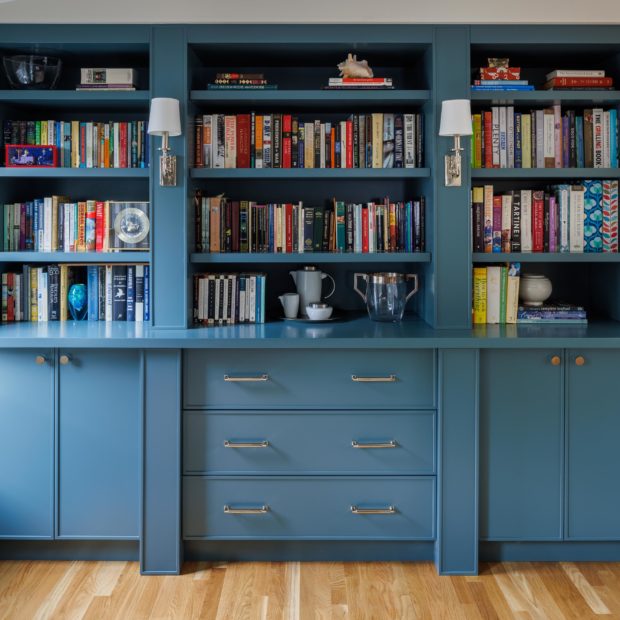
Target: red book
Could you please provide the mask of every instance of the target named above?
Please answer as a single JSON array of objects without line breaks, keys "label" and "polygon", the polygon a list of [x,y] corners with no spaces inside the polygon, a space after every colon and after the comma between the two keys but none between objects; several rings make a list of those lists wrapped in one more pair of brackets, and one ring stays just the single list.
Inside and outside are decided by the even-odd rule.
[{"label": "red book", "polygon": [[332,169],[336,167],[336,157],[335,153],[336,135],[336,128],[332,126],[330,134],[331,159],[330,160]]},{"label": "red book", "polygon": [[292,115],[284,114],[282,118],[282,168],[292,168],[292,139],[291,141],[292,133]]},{"label": "red book", "polygon": [[15,321],[15,297],[14,278],[14,274],[9,272],[7,275],[7,287],[8,291],[7,304],[7,321],[10,322]]},{"label": "red book", "polygon": [[484,114],[484,168],[493,168],[493,156],[492,133],[492,111],[485,111]]},{"label": "red book", "polygon": [[544,87],[548,89],[557,87],[564,88],[569,88],[573,87],[578,88],[585,88],[592,87],[594,88],[609,87],[613,86],[613,77],[556,77],[546,82]]},{"label": "red book", "polygon": [[396,252],[397,231],[396,214],[396,205],[393,203],[389,203],[389,252]]},{"label": "red book", "polygon": [[534,191],[532,197],[532,252],[543,252],[544,248],[544,191]]},{"label": "red book", "polygon": [[236,168],[250,168],[251,140],[251,119],[250,114],[238,114],[236,122],[236,136],[237,140],[236,149]]},{"label": "red book", "polygon": [[352,120],[347,120],[346,123],[346,168],[353,168],[353,124]]},{"label": "red book", "polygon": [[362,253],[369,253],[369,224],[368,207],[363,205],[362,210]]},{"label": "red book", "polygon": [[501,195],[495,195],[493,198],[493,212],[492,245],[492,252],[501,252],[502,247],[501,244],[502,218],[502,199]]},{"label": "red book", "polygon": [[96,205],[95,218],[95,252],[103,252],[104,230],[104,203],[101,201],[97,201]]},{"label": "red book", "polygon": [[480,78],[486,80],[520,80],[520,68],[510,67],[484,67],[480,69]]},{"label": "red book", "polygon": [[285,204],[285,214],[286,236],[286,253],[292,253],[293,249],[293,204]]},{"label": "red book", "polygon": [[120,168],[127,168],[128,166],[127,150],[128,132],[128,125],[126,122],[122,122],[119,127],[120,149],[119,158]]}]

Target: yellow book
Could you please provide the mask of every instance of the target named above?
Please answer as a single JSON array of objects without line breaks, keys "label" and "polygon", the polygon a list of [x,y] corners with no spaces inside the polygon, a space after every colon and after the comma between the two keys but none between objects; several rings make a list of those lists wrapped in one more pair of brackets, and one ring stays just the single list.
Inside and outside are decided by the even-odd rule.
[{"label": "yellow book", "polygon": [[314,168],[314,123],[304,123],[304,168]]},{"label": "yellow book", "polygon": [[31,322],[38,322],[38,268],[32,268],[30,272],[30,299],[31,313],[30,311]]},{"label": "yellow book", "polygon": [[69,266],[66,264],[60,264],[60,289],[59,293],[60,299],[60,312],[59,319],[62,321],[66,321],[68,316],[68,306],[67,302],[68,290],[68,276]]},{"label": "yellow book", "polygon": [[48,121],[43,120],[41,123],[40,144],[43,145],[47,145],[51,143],[49,143],[48,134]]},{"label": "yellow book", "polygon": [[532,155],[531,132],[531,114],[522,114],[522,168],[532,168]]},{"label": "yellow book", "polygon": [[383,168],[383,113],[372,113],[372,168]]},{"label": "yellow book", "polygon": [[483,324],[487,322],[487,307],[487,270],[483,267],[475,267],[473,270],[473,324]]},{"label": "yellow book", "polygon": [[255,168],[263,168],[263,116],[258,114],[255,118]]},{"label": "yellow book", "polygon": [[80,166],[80,121],[71,121],[71,167],[76,168]]},{"label": "yellow book", "polygon": [[472,157],[472,167],[477,169],[482,167],[482,114],[474,114],[472,118],[473,120],[473,131],[472,150],[473,148]]}]

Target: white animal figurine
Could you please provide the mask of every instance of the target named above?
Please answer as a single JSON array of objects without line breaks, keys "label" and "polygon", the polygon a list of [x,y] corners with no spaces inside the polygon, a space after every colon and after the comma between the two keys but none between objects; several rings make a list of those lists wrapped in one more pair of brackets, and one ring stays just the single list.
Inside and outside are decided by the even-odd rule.
[{"label": "white animal figurine", "polygon": [[337,65],[337,66],[340,71],[340,77],[351,78],[369,78],[373,77],[373,71],[368,65],[367,60],[358,61],[356,56],[349,53],[347,59]]}]

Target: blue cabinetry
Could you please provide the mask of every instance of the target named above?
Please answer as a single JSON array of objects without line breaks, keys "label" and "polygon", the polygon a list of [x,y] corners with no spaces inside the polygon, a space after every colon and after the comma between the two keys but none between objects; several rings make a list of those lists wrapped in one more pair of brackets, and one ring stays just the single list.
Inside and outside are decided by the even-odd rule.
[{"label": "blue cabinetry", "polygon": [[480,355],[480,537],[489,540],[559,540],[562,536],[563,422],[563,379],[562,350],[496,350],[482,351]]},{"label": "blue cabinetry", "polygon": [[59,538],[137,538],[139,533],[139,515],[141,443],[141,375],[140,350],[60,350],[59,355],[58,471],[58,508],[57,534]]},{"label": "blue cabinetry", "polygon": [[19,538],[48,539],[53,537],[54,407],[54,373],[53,356],[50,350],[0,350],[0,392],[1,396],[0,419],[0,538]]},{"label": "blue cabinetry", "polygon": [[620,350],[607,350],[576,349],[567,351],[567,504],[566,530],[567,538],[579,540],[620,540],[620,405],[617,388],[620,365]]}]

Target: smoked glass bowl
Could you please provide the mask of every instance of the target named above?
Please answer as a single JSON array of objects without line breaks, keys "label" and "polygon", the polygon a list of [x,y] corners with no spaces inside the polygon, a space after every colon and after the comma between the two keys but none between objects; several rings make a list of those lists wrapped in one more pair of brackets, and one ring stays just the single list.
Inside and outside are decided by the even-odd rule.
[{"label": "smoked glass bowl", "polygon": [[3,57],[3,63],[5,72],[8,80],[12,88],[17,89],[53,89],[57,82],[61,72],[62,63],[59,58],[48,56],[26,55],[17,55],[15,56]]}]

